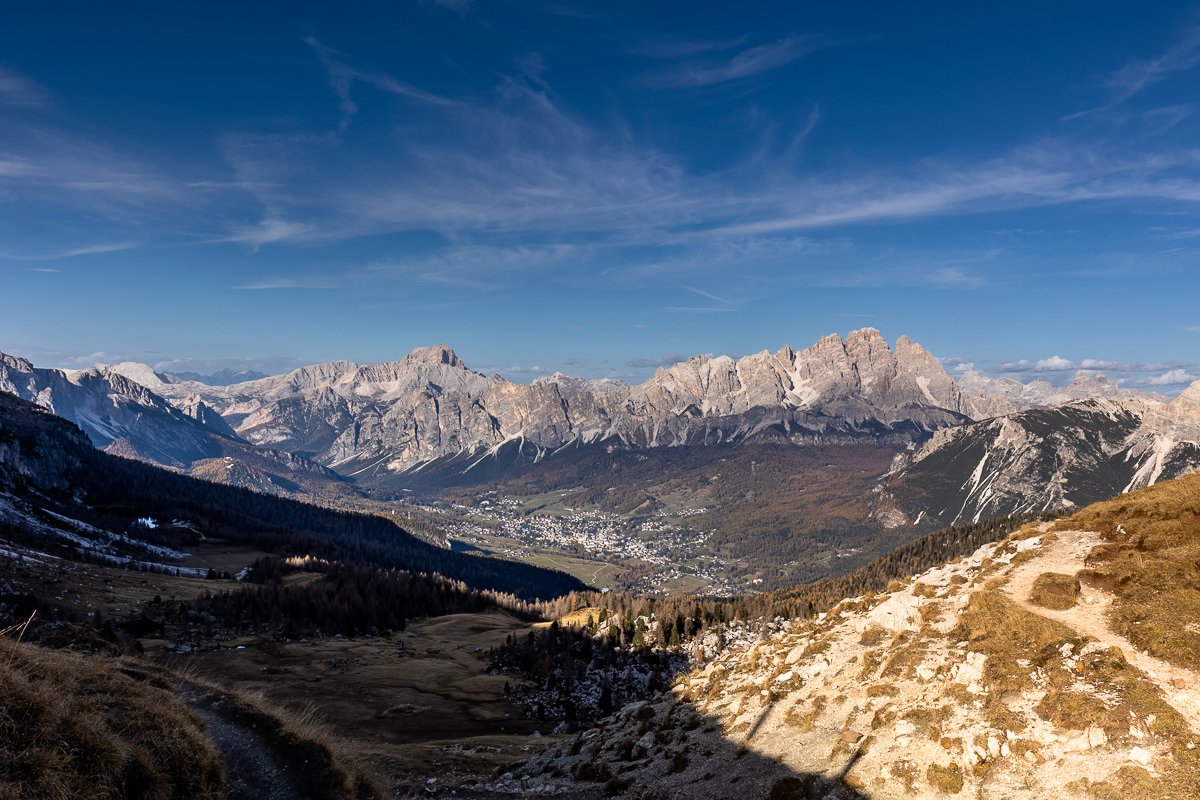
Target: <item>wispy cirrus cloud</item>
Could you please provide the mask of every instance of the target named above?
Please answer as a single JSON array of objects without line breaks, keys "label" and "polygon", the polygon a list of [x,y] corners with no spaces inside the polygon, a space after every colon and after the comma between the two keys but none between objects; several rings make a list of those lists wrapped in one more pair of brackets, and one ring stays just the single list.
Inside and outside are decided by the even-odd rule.
[{"label": "wispy cirrus cloud", "polygon": [[736,308],[728,306],[666,306],[663,310],[673,313],[698,314],[721,313],[729,313],[741,310]]},{"label": "wispy cirrus cloud", "polygon": [[732,307],[736,304],[733,301],[704,290],[690,286],[684,286],[683,288],[690,292],[723,305]]},{"label": "wispy cirrus cloud", "polygon": [[1189,70],[1200,64],[1200,27],[1194,27],[1185,31],[1180,40],[1161,53],[1153,57],[1131,60],[1110,74],[1103,83],[1111,93],[1113,103],[1123,102],[1176,73]]},{"label": "wispy cirrus cloud", "polygon": [[745,43],[747,36],[740,36],[717,39],[683,39],[648,41],[634,45],[631,49],[633,53],[657,59],[670,60],[729,50],[740,46]]},{"label": "wispy cirrus cloud", "polygon": [[[834,41],[825,35],[812,34],[808,35],[790,35],[772,43],[759,45],[741,50],[731,58],[720,61],[687,62],[650,73],[644,78],[645,84],[662,88],[690,88],[705,87],[744,79],[783,67],[805,56],[833,45]],[[706,52],[702,48],[695,53]]]},{"label": "wispy cirrus cloud", "polygon": [[[0,259],[31,262],[64,260],[77,257],[118,252],[134,249],[140,246],[137,242],[106,242],[78,246],[48,253],[25,253],[0,251]],[[36,270],[40,271],[58,271],[56,270]]]},{"label": "wispy cirrus cloud", "polygon": [[1151,87],[1178,73],[1188,71],[1200,64],[1200,27],[1193,27],[1186,30],[1175,43],[1159,54],[1151,57],[1131,59],[1104,77],[1100,83],[1109,95],[1108,100],[1101,105],[1065,115],[1064,120],[1071,120],[1115,109]]},{"label": "wispy cirrus cloud", "polygon": [[251,281],[231,287],[238,290],[253,291],[286,290],[319,290],[337,288],[339,284],[337,280],[328,277],[306,278],[275,277]]},{"label": "wispy cirrus cloud", "polygon": [[[353,83],[360,82],[384,92],[436,105],[457,106],[457,101],[423,90],[413,85],[397,80],[386,73],[366,70],[350,65],[344,54],[327,46],[311,35],[304,40],[315,52],[328,73],[330,86],[338,99],[342,117],[339,127],[343,130],[350,124],[350,120],[358,113],[359,108],[352,96]],[[465,12],[471,4],[463,0],[443,0],[437,4]]]}]

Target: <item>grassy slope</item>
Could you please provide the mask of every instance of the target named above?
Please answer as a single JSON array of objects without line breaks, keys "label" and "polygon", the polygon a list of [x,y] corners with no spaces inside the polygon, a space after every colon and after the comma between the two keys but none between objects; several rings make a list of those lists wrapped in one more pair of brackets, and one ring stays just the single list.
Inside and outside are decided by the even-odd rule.
[{"label": "grassy slope", "polygon": [[1105,542],[1088,557],[1089,568],[1079,575],[1081,579],[1117,594],[1111,621],[1115,629],[1140,648],[1171,663],[1192,669],[1200,669],[1200,474],[1174,480],[1091,506],[1057,524],[1056,530],[1092,530],[1102,534]]},{"label": "grassy slope", "polygon": [[0,798],[95,798],[124,797],[154,800],[169,798],[224,798],[220,757],[199,720],[185,706],[167,681],[133,661],[93,658],[0,640]]}]

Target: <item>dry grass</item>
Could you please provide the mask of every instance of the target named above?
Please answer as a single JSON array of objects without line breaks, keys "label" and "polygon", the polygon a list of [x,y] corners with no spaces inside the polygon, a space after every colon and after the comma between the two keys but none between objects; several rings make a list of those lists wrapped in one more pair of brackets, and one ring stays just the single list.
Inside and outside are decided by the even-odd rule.
[{"label": "dry grass", "polygon": [[1045,608],[1057,610],[1066,610],[1075,606],[1080,592],[1080,582],[1075,576],[1058,573],[1043,573],[1036,578],[1033,585],[1028,599],[1032,604]]},{"label": "dry grass", "polygon": [[930,784],[943,794],[957,794],[962,791],[964,784],[963,773],[958,764],[952,763],[947,768],[932,763],[927,769],[926,777]]},{"label": "dry grass", "polygon": [[1200,670],[1200,474],[1174,480],[1093,505],[1057,523],[1056,530],[1084,529],[1101,533],[1106,540],[1088,558],[1089,569],[1079,575],[1084,581],[1116,594],[1111,621],[1116,629],[1141,649],[1177,665]]},{"label": "dry grass", "polygon": [[0,799],[24,798],[137,798],[141,800],[164,800],[168,798],[224,798],[221,760],[200,721],[188,710],[167,681],[133,661],[81,656],[0,639]]},{"label": "dry grass", "polygon": [[989,721],[999,729],[1022,730],[1026,725],[1007,707],[1006,700],[1033,687],[1032,675],[1037,668],[1042,668],[1054,685],[1069,685],[1072,678],[1060,666],[1059,646],[1070,641],[1077,649],[1083,642],[1071,628],[1022,609],[999,592],[985,589],[974,593],[967,608],[961,616],[957,634],[959,638],[968,641],[972,650],[988,655],[984,672],[984,682],[989,691],[984,702]]},{"label": "dry grass", "polygon": [[253,730],[266,741],[272,752],[284,762],[289,774],[297,777],[299,783],[316,796],[338,800],[371,800],[388,796],[366,764],[352,754],[346,743],[336,737],[329,727],[320,721],[317,710],[312,705],[297,710],[270,703],[261,692],[231,691],[191,675],[186,678],[186,682],[202,691],[206,705],[213,708],[223,717]]}]

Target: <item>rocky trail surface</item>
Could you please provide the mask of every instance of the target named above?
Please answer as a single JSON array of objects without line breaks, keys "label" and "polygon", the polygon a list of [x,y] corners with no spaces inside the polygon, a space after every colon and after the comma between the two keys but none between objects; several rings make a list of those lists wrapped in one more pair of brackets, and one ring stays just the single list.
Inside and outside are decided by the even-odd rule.
[{"label": "rocky trail surface", "polygon": [[[1035,604],[1029,600],[1037,576],[1048,572],[1073,575],[1085,568],[1087,557],[1101,541],[1100,534],[1090,531],[1059,531],[1052,540],[1040,547],[1038,558],[1012,568],[1003,592],[1026,610],[1068,626],[1084,637],[1089,637],[1108,647],[1119,648],[1128,662],[1161,688],[1165,699],[1188,723],[1193,732],[1200,736],[1200,673],[1171,664],[1140,650],[1127,639],[1111,629],[1107,617],[1115,599],[1112,594],[1090,586],[1084,585],[1075,607],[1064,610],[1049,609]],[[1044,522],[1040,527],[1045,532],[1051,526]]]}]

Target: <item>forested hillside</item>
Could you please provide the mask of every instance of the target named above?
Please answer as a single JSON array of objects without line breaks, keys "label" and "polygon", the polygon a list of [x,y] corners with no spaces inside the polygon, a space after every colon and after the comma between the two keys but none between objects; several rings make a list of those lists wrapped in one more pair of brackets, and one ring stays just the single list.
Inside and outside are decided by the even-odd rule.
[{"label": "forested hillside", "polygon": [[162,545],[177,546],[189,537],[210,536],[284,555],[308,556],[425,573],[437,573],[479,589],[507,592],[526,598],[550,598],[585,587],[567,574],[528,565],[456,553],[427,544],[382,517],[344,512],[196,479],[95,450],[76,426],[12,395],[0,394],[0,489],[19,499],[35,496],[39,507],[118,534],[133,530],[137,519],[180,520],[186,525],[136,529],[138,537]]}]

